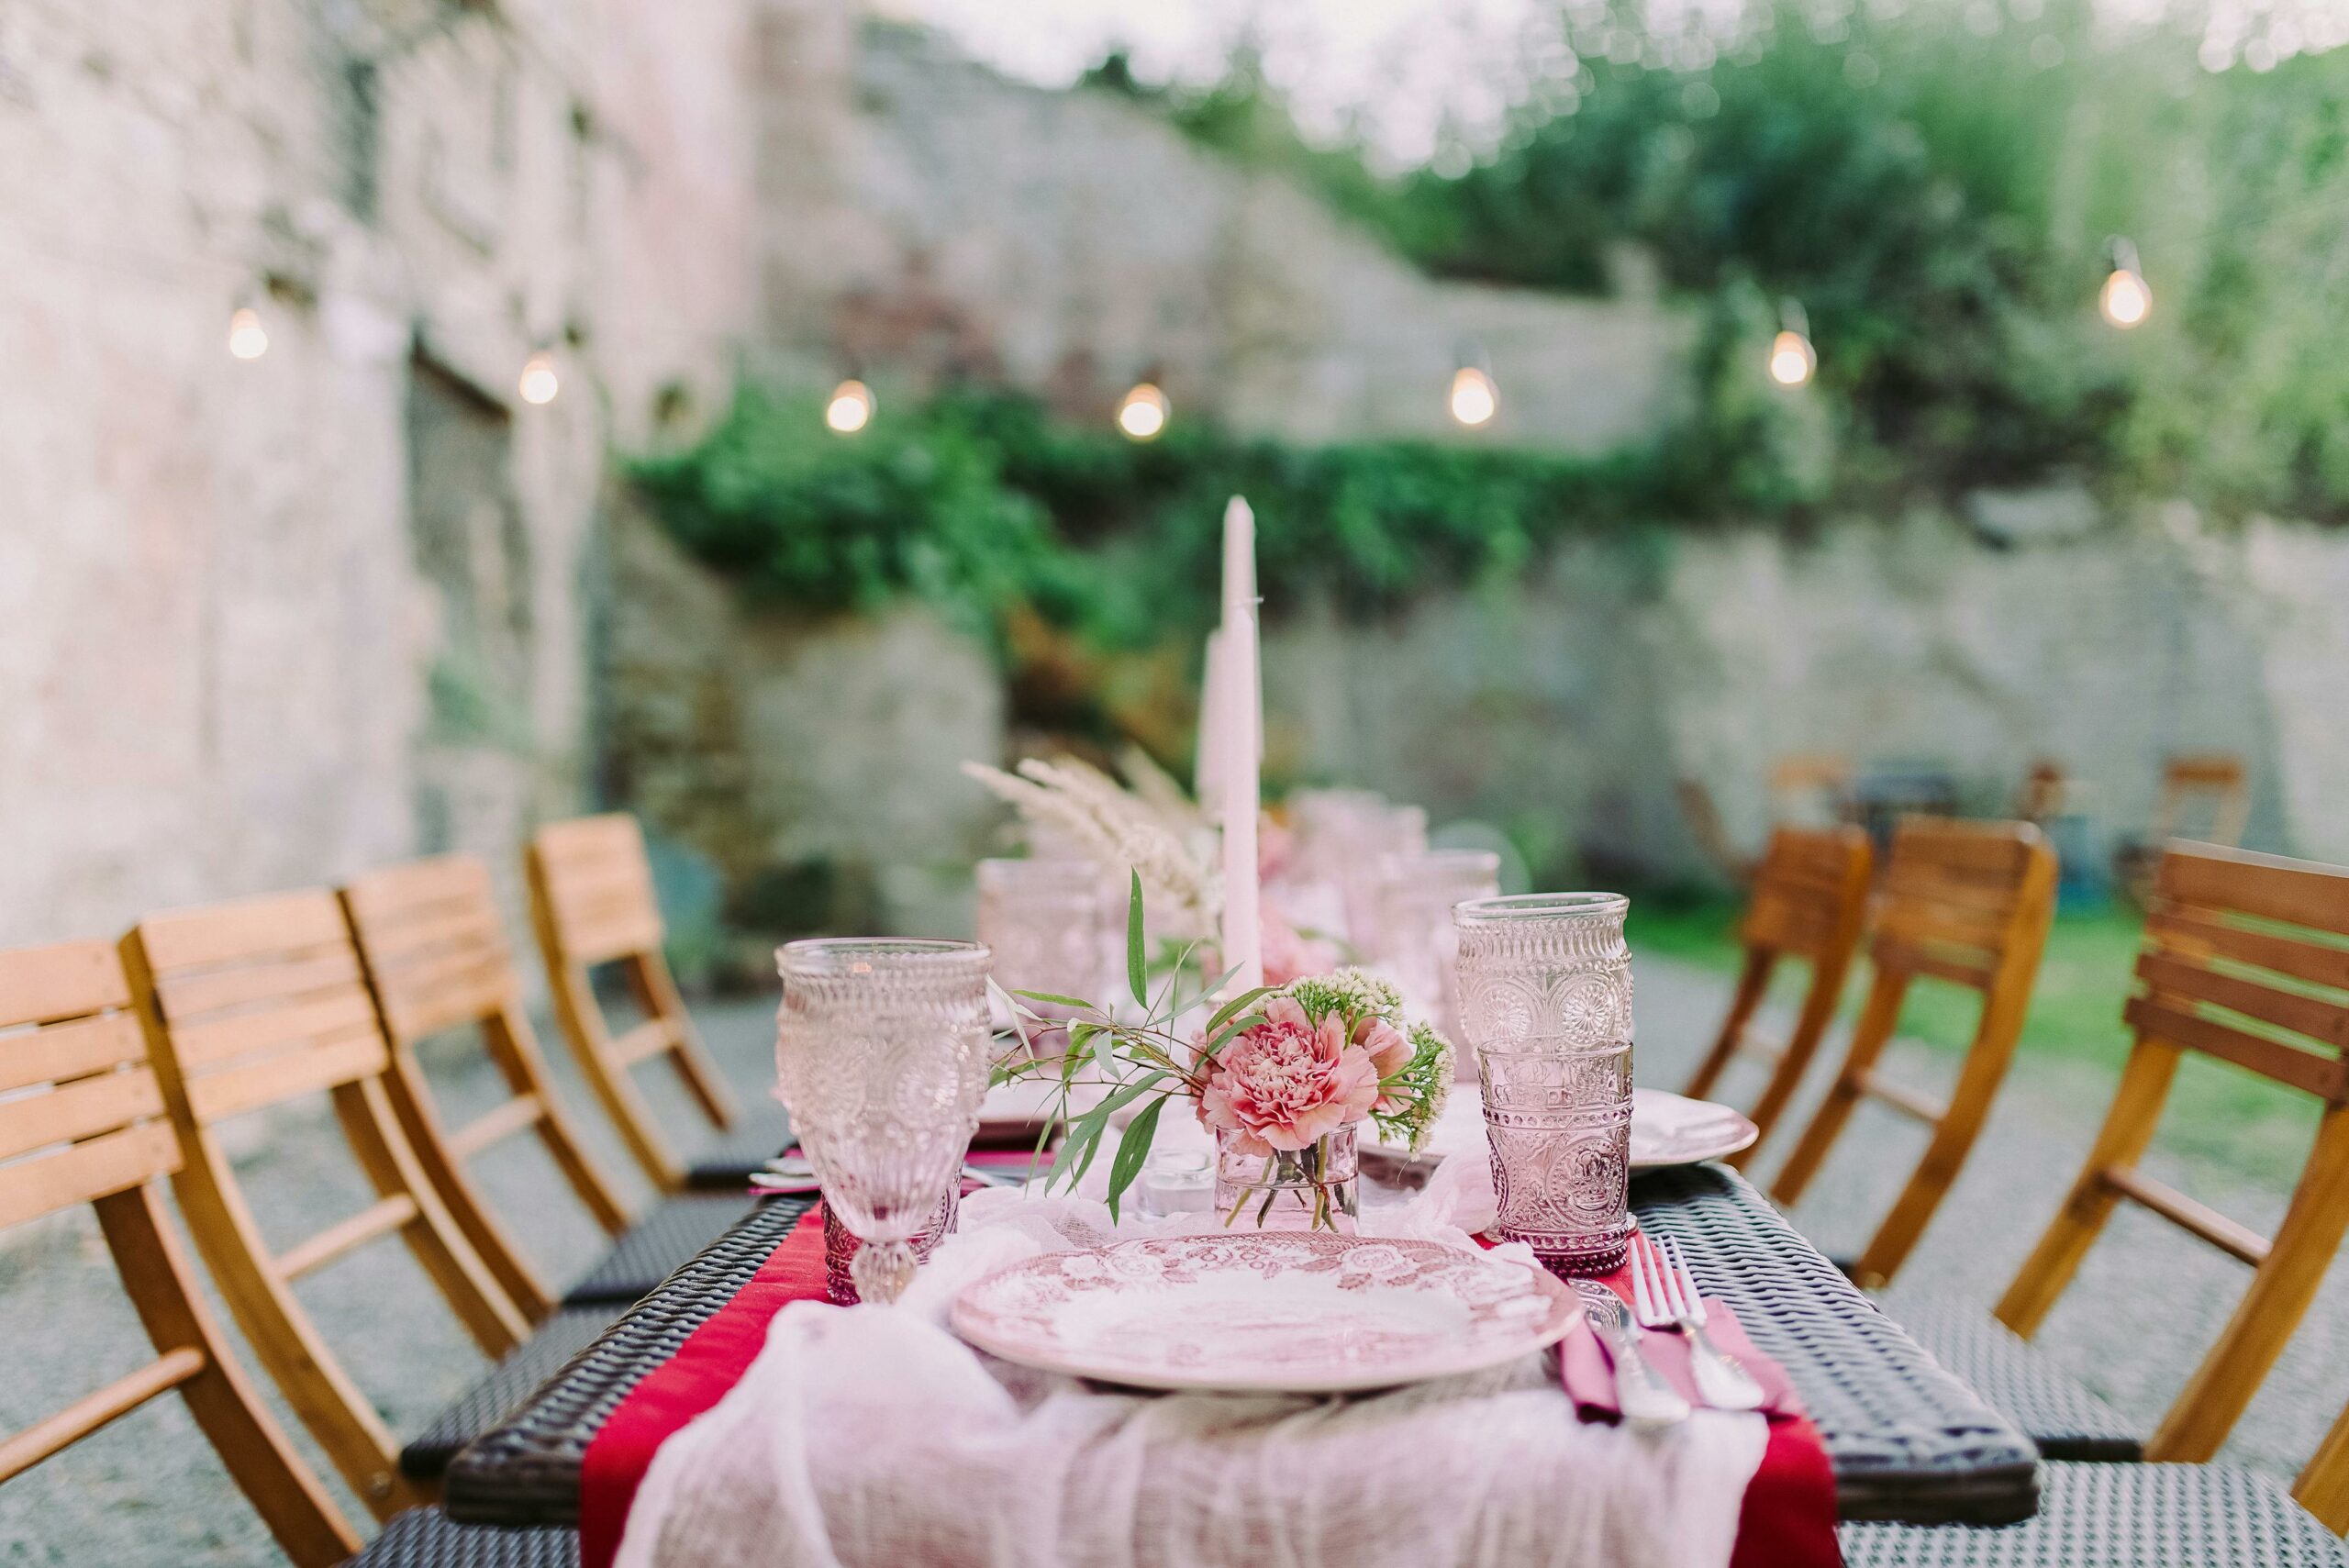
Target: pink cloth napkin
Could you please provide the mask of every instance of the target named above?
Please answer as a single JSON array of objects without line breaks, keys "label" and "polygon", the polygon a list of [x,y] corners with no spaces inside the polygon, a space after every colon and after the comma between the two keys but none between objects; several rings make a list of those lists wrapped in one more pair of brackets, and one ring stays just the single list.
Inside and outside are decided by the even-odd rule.
[{"label": "pink cloth napkin", "polygon": [[[1560,1345],[1561,1378],[1582,1419],[1612,1422],[1620,1418],[1611,1358],[1604,1344],[1586,1322],[1578,1325]],[[1760,1384],[1767,1397],[1761,1412],[1774,1421],[1802,1416],[1803,1407],[1781,1367],[1753,1349],[1731,1308],[1717,1299],[1706,1298],[1708,1336],[1720,1351],[1737,1358]],[[1696,1407],[1702,1407],[1690,1371],[1688,1340],[1679,1333],[1642,1330],[1642,1348],[1655,1371]]]}]

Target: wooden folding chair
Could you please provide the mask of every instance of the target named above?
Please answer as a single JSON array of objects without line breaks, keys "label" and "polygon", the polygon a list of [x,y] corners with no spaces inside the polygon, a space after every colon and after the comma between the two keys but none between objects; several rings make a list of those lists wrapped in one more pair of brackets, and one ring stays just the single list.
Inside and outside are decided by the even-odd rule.
[{"label": "wooden folding chair", "polygon": [[[344,907],[390,1040],[392,1070],[384,1082],[403,1129],[452,1218],[508,1297],[535,1321],[558,1305],[542,1273],[467,1173],[466,1162],[523,1131],[534,1132],[584,1207],[620,1245],[561,1299],[567,1305],[634,1300],[722,1233],[749,1206],[742,1195],[694,1195],[667,1200],[636,1228],[609,1182],[584,1149],[552,1084],[526,1011],[487,869],[477,858],[455,854],[370,870],[341,890]],[[419,1040],[453,1031],[469,1032],[495,1066],[511,1095],[460,1129],[448,1131],[415,1048]]]},{"label": "wooden folding chair", "polygon": [[[157,1180],[177,1169],[181,1158],[119,961],[107,943],[88,941],[0,953],[0,1230],[87,1202],[93,1206],[116,1267],[158,1355],[147,1364],[16,1434],[0,1436],[0,1484],[174,1388],[288,1558],[303,1568],[338,1563],[359,1549],[360,1539],[261,1402],[216,1324],[161,1200]],[[40,1347],[17,1343],[10,1355],[38,1354]]]},{"label": "wooden folding chair", "polygon": [[[2062,1209],[1997,1306],[1998,1319],[2027,1340],[2062,1293],[2117,1204],[2126,1198],[2254,1267],[2250,1286],[2224,1329],[2144,1446],[2150,1460],[2202,1460],[2217,1451],[2306,1309],[2349,1227],[2349,870],[2208,846],[2174,845],[2160,862],[2135,975],[2138,987],[2122,1010],[2135,1040],[2107,1119]],[[2283,1221],[2270,1240],[2146,1174],[2141,1168],[2181,1057],[2189,1051],[2210,1056],[2321,1099],[2326,1108]]]},{"label": "wooden folding chair", "polygon": [[[336,895],[319,888],[144,917],[122,940],[123,962],[139,1001],[152,1062],[184,1152],[174,1186],[193,1236],[257,1355],[357,1494],[382,1517],[431,1498],[438,1470],[461,1438],[435,1429],[403,1453],[377,1411],[346,1373],[292,1288],[302,1276],[372,1240],[398,1231],[483,1352],[506,1359],[455,1409],[492,1418],[490,1391],[518,1383],[521,1393],[591,1339],[609,1315],[569,1315],[525,1347],[530,1327],[456,1227],[402,1130],[387,1084],[392,1058]],[[363,1209],[281,1252],[268,1246],[217,1132],[230,1118],[317,1093],[328,1093],[349,1147],[379,1197]]]},{"label": "wooden folding chair", "polygon": [[2132,900],[2142,906],[2151,895],[2153,873],[2165,846],[2176,838],[2231,847],[2238,845],[2248,821],[2251,805],[2247,771],[2241,758],[2228,753],[2188,753],[2170,756],[2165,764],[2147,836],[2123,840],[2112,851],[2114,883]]},{"label": "wooden folding chair", "polygon": [[1816,827],[1848,820],[1852,810],[1853,770],[1849,758],[1831,753],[1804,753],[1783,756],[1772,767],[1767,787],[1775,821]]},{"label": "wooden folding chair", "polygon": [[[613,814],[551,823],[534,834],[525,857],[533,924],[544,961],[556,1017],[584,1073],[646,1175],[665,1194],[692,1185],[740,1186],[745,1177],[780,1150],[788,1134],[779,1109],[751,1116],[736,1139],[707,1159],[690,1164],[679,1155],[632,1078],[633,1070],[649,1061],[666,1060],[708,1121],[720,1132],[737,1127],[737,1111],[684,1006],[662,951],[664,932],[640,827],[629,814]],[[642,1021],[615,1037],[593,985],[592,972],[607,963],[619,969],[644,1016]]]},{"label": "wooden folding chair", "polygon": [[[1731,1060],[1742,1053],[1772,1062],[1771,1075],[1750,1114],[1765,1139],[1798,1084],[1831,1020],[1865,924],[1873,851],[1866,834],[1854,826],[1821,829],[1781,828],[1774,832],[1755,878],[1739,935],[1745,959],[1720,1034],[1685,1092],[1693,1097],[1707,1098]],[[1811,974],[1794,1029],[1781,1045],[1748,1039],[1749,1026],[1782,959],[1806,962]],[[1759,1140],[1731,1162],[1742,1167],[1761,1146]]]},{"label": "wooden folding chair", "polygon": [[[1919,1239],[1976,1138],[2019,1036],[2054,910],[2056,859],[2037,828],[2022,823],[1971,823],[1912,817],[1898,825],[1869,941],[1874,981],[1837,1079],[1773,1186],[1773,1196],[1785,1207],[1797,1202],[1863,1096],[1878,1100],[1933,1129],[1922,1159],[1852,1270],[1857,1282],[1873,1288],[1889,1280]],[[1921,977],[1980,992],[1983,1011],[1946,1104],[1886,1079],[1876,1069],[1912,982]]]}]

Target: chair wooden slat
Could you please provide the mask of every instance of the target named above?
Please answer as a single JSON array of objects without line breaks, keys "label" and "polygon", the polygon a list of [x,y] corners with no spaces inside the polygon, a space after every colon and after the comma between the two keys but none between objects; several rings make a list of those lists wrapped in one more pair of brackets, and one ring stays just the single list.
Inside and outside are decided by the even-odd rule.
[{"label": "chair wooden slat", "polygon": [[162,1114],[161,1098],[151,1071],[142,1067],[86,1077],[39,1093],[0,1102],[0,1162],[42,1148],[81,1140]]},{"label": "chair wooden slat", "polygon": [[276,1255],[273,1268],[282,1279],[295,1280],[367,1242],[417,1220],[419,1211],[414,1199],[404,1194],[392,1194]]},{"label": "chair wooden slat", "polygon": [[347,984],[262,1009],[201,1016],[202,1021],[184,1025],[174,1030],[182,1062],[192,1071],[269,1055],[305,1042],[341,1038],[375,1028],[375,1009],[365,990],[354,984]]},{"label": "chair wooden slat", "polygon": [[216,906],[146,915],[139,924],[150,964],[160,975],[225,962],[248,961],[256,953],[284,955],[314,948],[347,948],[349,938],[335,903],[312,891],[265,895]]},{"label": "chair wooden slat", "polygon": [[295,1568],[328,1568],[356,1552],[360,1540],[258,1399],[216,1327],[161,1200],[156,1179],[180,1169],[182,1150],[172,1123],[164,1119],[161,1076],[148,1062],[146,1028],[129,1012],[135,994],[118,957],[105,944],[83,942],[0,953],[0,1021],[42,1026],[0,1035],[0,1086],[15,1095],[0,1109],[0,1230],[84,1202],[92,1205],[116,1270],[156,1353],[153,1360],[12,1434],[0,1433],[0,1483],[174,1389]]},{"label": "chair wooden slat", "polygon": [[[1876,932],[1869,949],[1875,974],[1841,1070],[1771,1190],[1781,1205],[1794,1205],[1820,1168],[1861,1098],[1876,1098],[1932,1126],[1932,1136],[1916,1167],[1853,1268],[1865,1286],[1887,1283],[1914,1247],[1971,1150],[2020,1035],[2054,907],[2056,857],[2037,828],[2023,822],[1976,823],[1910,817],[1899,823],[1875,916]],[[1945,1104],[1894,1083],[1876,1071],[1910,984],[1922,978],[1978,991],[1984,1000],[1976,1030]]]},{"label": "chair wooden slat", "polygon": [[387,1053],[381,1035],[372,1024],[355,1028],[340,1035],[305,1043],[302,1048],[243,1062],[187,1081],[185,1094],[189,1108],[198,1124],[207,1125],[305,1095],[318,1093],[381,1073],[387,1064]]},{"label": "chair wooden slat", "polygon": [[[473,857],[451,855],[373,870],[353,880],[341,895],[364,964],[389,1030],[393,1070],[384,1082],[392,1105],[428,1176],[454,1220],[511,1301],[534,1318],[552,1310],[555,1295],[510,1226],[500,1219],[465,1170],[466,1161],[518,1132],[533,1129],[582,1204],[608,1233],[618,1233],[628,1216],[607,1178],[583,1148],[550,1078],[526,1015],[488,869]],[[512,1096],[453,1134],[445,1129],[429,1080],[412,1049],[423,1037],[468,1030],[507,1085]]]},{"label": "chair wooden slat", "polygon": [[[2144,989],[2123,1005],[2134,1041],[2113,1103],[2070,1193],[1998,1306],[1998,1317],[2019,1334],[2030,1336],[2073,1278],[2120,1200],[2128,1200],[2254,1267],[2250,1287],[2144,1448],[2147,1460],[2207,1461],[2227,1437],[2302,1315],[2349,1228],[2349,1073],[2341,1052],[2349,1037],[2349,992],[2313,995],[2308,987],[2338,981],[2337,957],[2349,940],[2349,871],[2205,845],[2172,844],[2152,876],[2157,892],[2136,973]],[[2181,1058],[2190,1051],[2224,1061],[2321,1099],[2326,1106],[2282,1222],[2267,1239],[2142,1172]],[[2327,1452],[2341,1458],[2332,1439],[2302,1480],[2322,1492]]]},{"label": "chair wooden slat", "polygon": [[138,1370],[81,1398],[62,1410],[0,1441],[0,1483],[7,1480],[160,1396],[184,1384],[203,1371],[206,1363],[201,1351],[180,1346],[164,1353]]},{"label": "chair wooden slat", "polygon": [[120,1012],[73,1018],[47,1027],[0,1035],[0,1094],[43,1083],[67,1080],[106,1070],[126,1062],[144,1062],[146,1054],[144,1040],[135,1018]]},{"label": "chair wooden slat", "polygon": [[0,1026],[47,1022],[78,1017],[128,1005],[120,969],[108,945],[98,941],[77,941],[48,947],[0,951]]},{"label": "chair wooden slat", "polygon": [[361,978],[357,960],[346,943],[281,954],[266,964],[244,967],[164,973],[158,977],[156,996],[164,1015],[178,1024],[237,1009],[349,993]]},{"label": "chair wooden slat", "polygon": [[[547,825],[534,835],[525,859],[533,921],[558,1020],[578,1062],[633,1155],[660,1190],[672,1193],[685,1185],[688,1172],[630,1077],[631,1068],[655,1055],[668,1062],[705,1116],[719,1129],[733,1125],[736,1112],[720,1077],[701,1045],[662,952],[664,933],[640,832],[632,817],[617,814]],[[648,1018],[666,1023],[671,1034],[666,1047],[633,1060],[620,1052],[592,983],[591,970],[605,963],[618,963]]]},{"label": "chair wooden slat", "polygon": [[2207,959],[2219,959],[2271,972],[2312,985],[2349,992],[2349,945],[2333,945],[2304,940],[2299,936],[2228,923],[2205,912],[2157,899],[2149,909],[2145,935],[2165,951]]},{"label": "chair wooden slat", "polygon": [[178,1164],[178,1148],[170,1127],[159,1121],[117,1130],[48,1154],[15,1162],[0,1170],[0,1229],[43,1215],[90,1202],[171,1173]]}]

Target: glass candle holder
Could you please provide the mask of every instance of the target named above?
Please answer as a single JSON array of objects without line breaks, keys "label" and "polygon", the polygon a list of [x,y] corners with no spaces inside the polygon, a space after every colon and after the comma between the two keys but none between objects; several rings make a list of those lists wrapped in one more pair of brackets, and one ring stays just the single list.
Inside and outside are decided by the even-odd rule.
[{"label": "glass candle holder", "polygon": [[991,954],[978,943],[858,939],[792,941],[777,951],[783,991],[777,1038],[778,1092],[830,1209],[863,1243],[852,1262],[853,1284],[864,1302],[893,1302],[910,1281],[918,1262],[911,1240],[934,1215],[941,1194],[955,1180],[975,1128],[988,1074],[990,1035],[985,986]]},{"label": "glass candle holder", "polygon": [[1527,1242],[1554,1273],[1583,1275],[1609,1273],[1621,1264],[1631,1229],[1627,1199],[1632,1075],[1631,973],[1623,929],[1629,900],[1611,893],[1568,893],[1474,899],[1456,906],[1458,997],[1463,1031],[1475,1051],[1502,1235]]},{"label": "glass candle holder", "polygon": [[[1377,947],[1368,955],[1402,987],[1408,1006],[1447,1039],[1461,1044],[1458,1024],[1456,963],[1458,942],[1451,911],[1460,902],[1498,896],[1500,857],[1495,851],[1440,850],[1411,853],[1390,853],[1380,860],[1377,887]],[[1460,1051],[1459,1071],[1464,1077],[1474,1072],[1472,1052]]]}]

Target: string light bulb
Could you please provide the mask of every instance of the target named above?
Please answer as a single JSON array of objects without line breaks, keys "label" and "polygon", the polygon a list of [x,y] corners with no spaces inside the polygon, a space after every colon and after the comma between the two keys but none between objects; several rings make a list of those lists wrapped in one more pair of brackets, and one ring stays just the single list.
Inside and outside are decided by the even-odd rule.
[{"label": "string light bulb", "polygon": [[1127,392],[1118,406],[1115,416],[1117,427],[1128,439],[1140,443],[1155,439],[1163,430],[1171,416],[1170,405],[1163,390],[1152,380],[1144,379]]},{"label": "string light bulb", "polygon": [[874,396],[869,387],[861,380],[852,377],[841,381],[831,394],[825,409],[825,423],[829,429],[842,435],[853,434],[864,428],[870,421],[875,407]]},{"label": "string light bulb", "polygon": [[2108,241],[2107,249],[2111,269],[2099,292],[2099,306],[2106,321],[2123,331],[2139,326],[2149,317],[2153,303],[2152,294],[2141,272],[2139,258],[2132,243],[2124,237],[2116,236]]},{"label": "string light bulb", "polygon": [[1774,338],[1767,362],[1769,375],[1779,384],[1792,389],[1808,384],[1817,370],[1817,355],[1809,336],[1807,314],[1798,301],[1787,299],[1781,303],[1781,329]]},{"label": "string light bulb", "polygon": [[1449,390],[1448,409],[1452,418],[1464,428],[1475,428],[1487,424],[1497,412],[1498,395],[1482,344],[1471,338],[1460,341],[1455,352],[1455,373]]},{"label": "string light bulb", "polygon": [[543,406],[553,401],[560,392],[560,379],[552,355],[545,348],[532,350],[524,362],[518,383],[518,393],[524,402],[533,406]]},{"label": "string light bulb", "polygon": [[258,312],[250,304],[242,304],[234,308],[229,321],[227,342],[228,350],[234,359],[246,361],[258,360],[265,354],[269,346],[269,337]]}]

